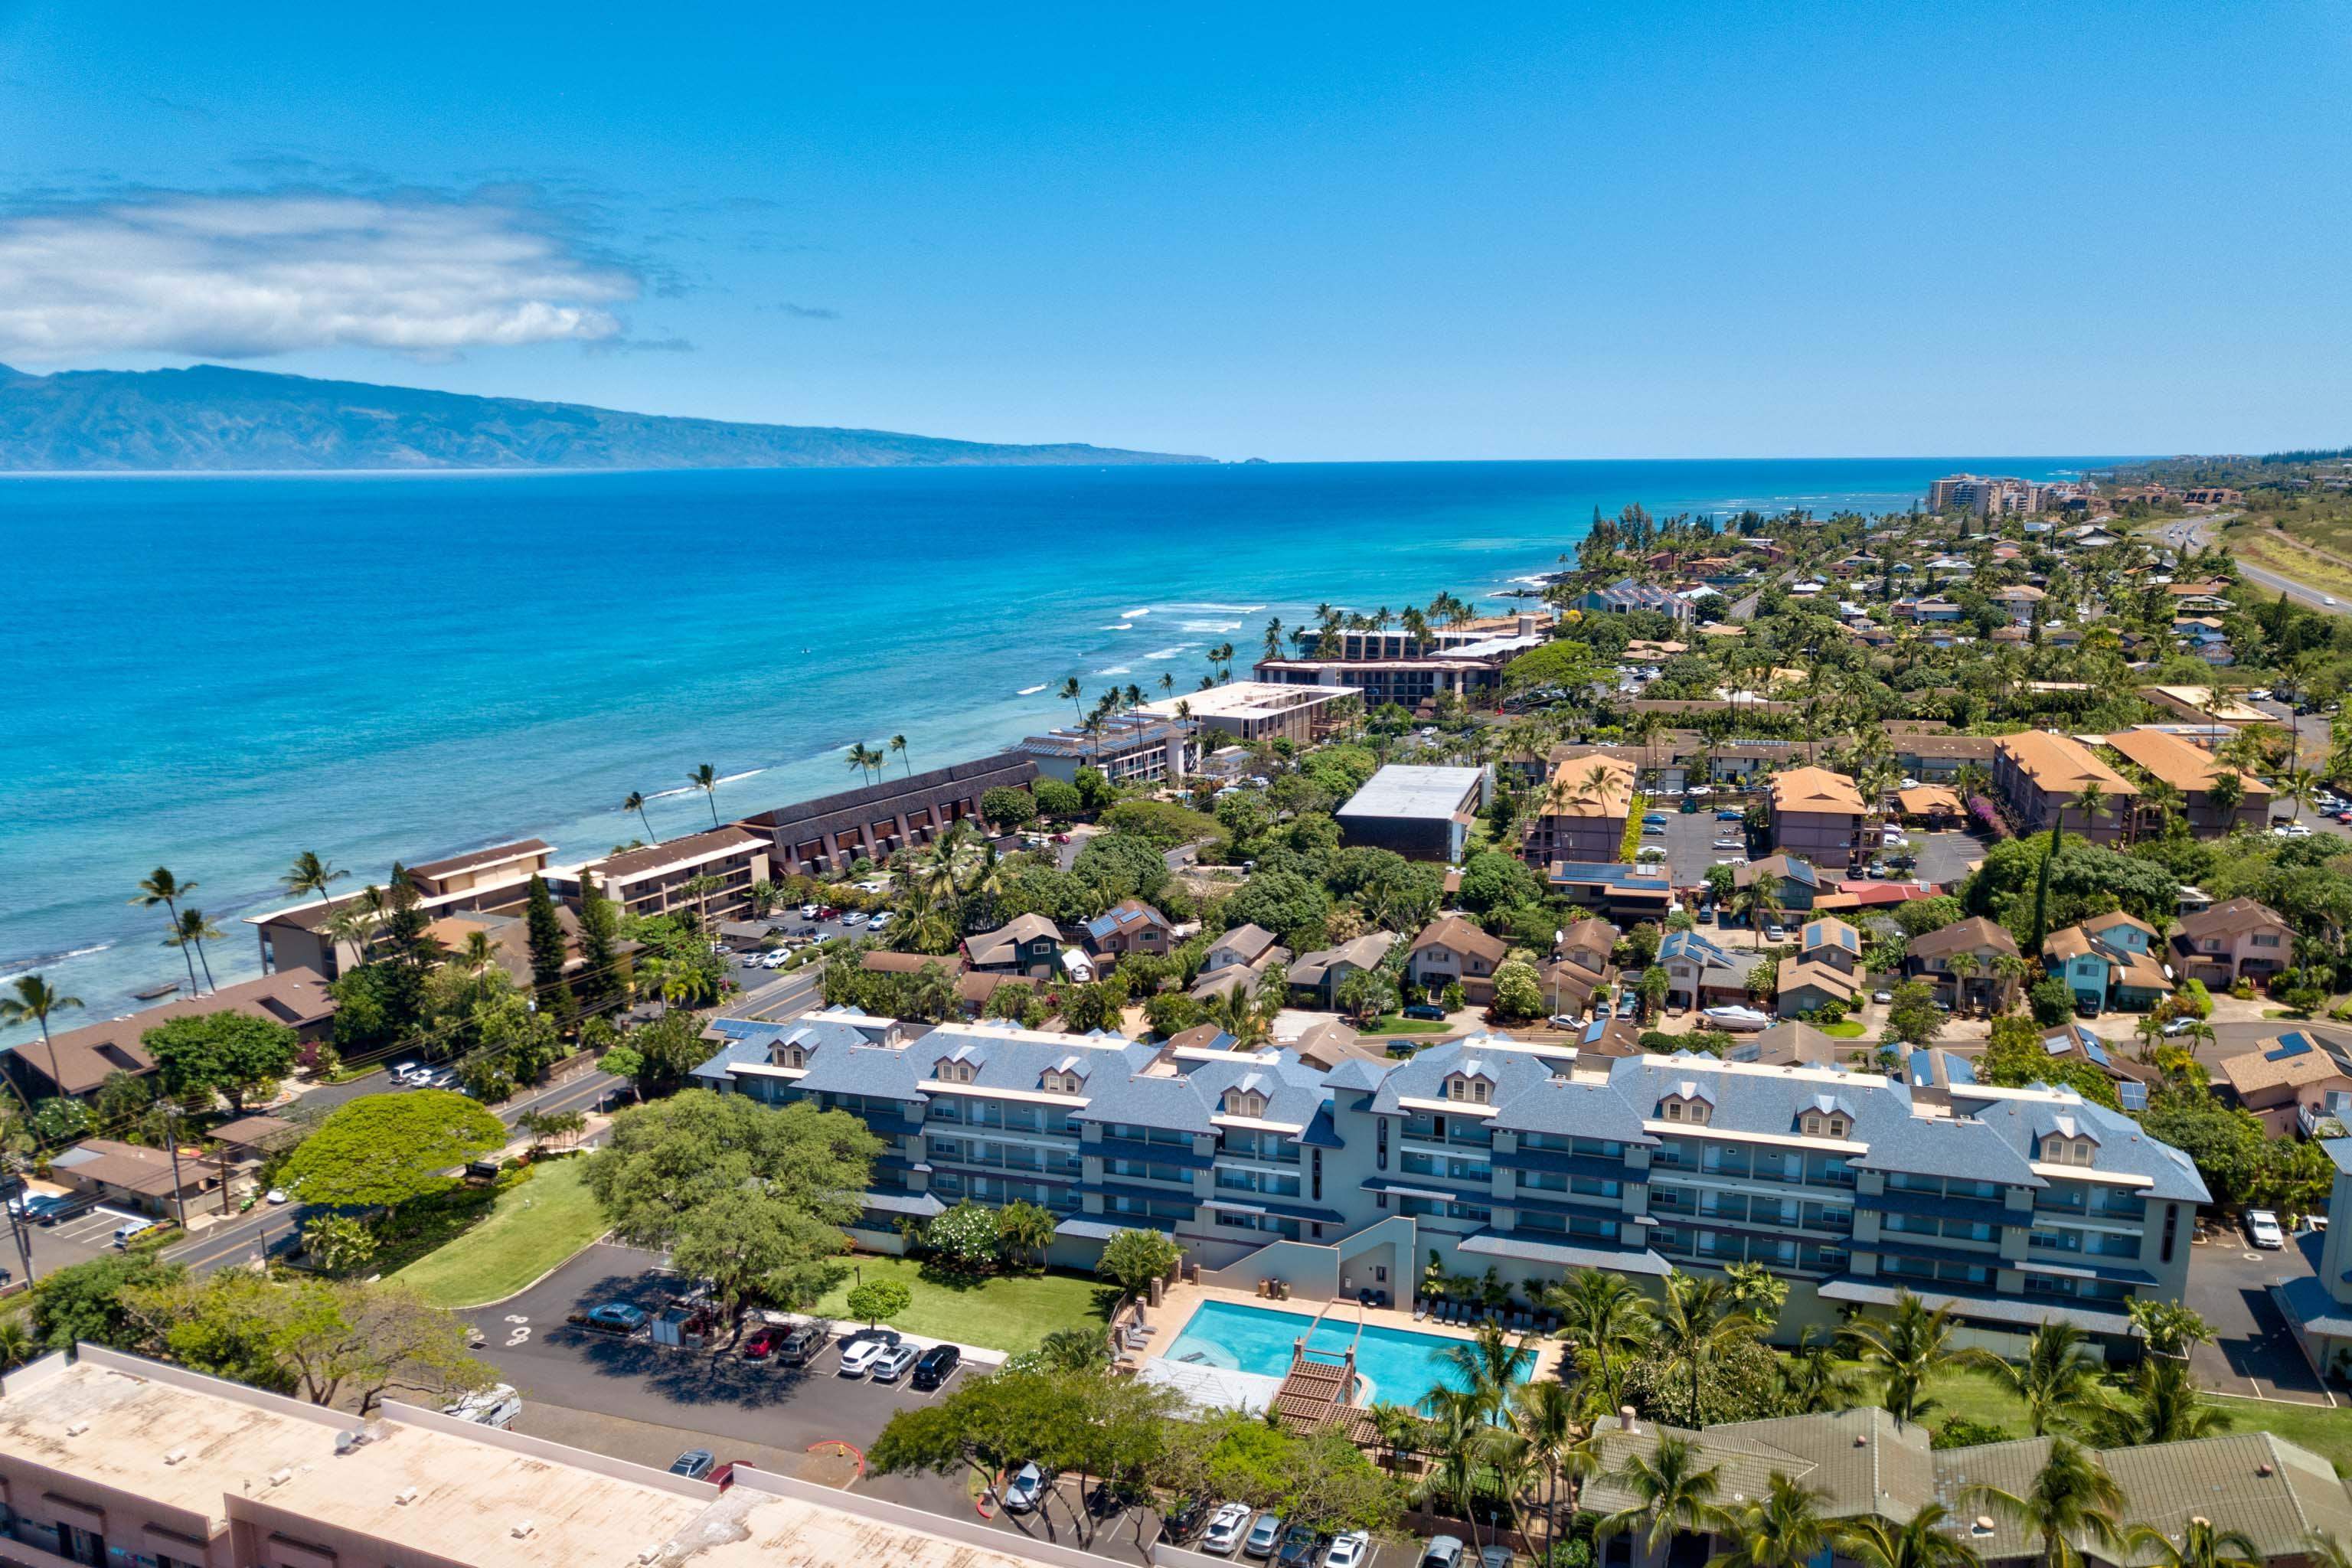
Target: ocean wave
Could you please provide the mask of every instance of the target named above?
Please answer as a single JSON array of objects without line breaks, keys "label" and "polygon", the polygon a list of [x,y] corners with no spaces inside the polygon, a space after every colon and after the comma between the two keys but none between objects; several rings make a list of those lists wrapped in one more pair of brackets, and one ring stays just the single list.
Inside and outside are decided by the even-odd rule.
[{"label": "ocean wave", "polygon": [[756,768],[734,774],[722,776],[715,782],[722,784],[740,781],[756,776],[768,771],[765,767]]},{"label": "ocean wave", "polygon": [[1190,602],[1168,606],[1171,610],[1250,615],[1267,608],[1264,604],[1243,605],[1211,602]]},{"label": "ocean wave", "polygon": [[[701,793],[701,785],[689,784],[649,794],[645,797],[648,802],[686,796]],[[715,782],[721,785],[756,776],[769,770],[763,767],[720,777]]]},{"label": "ocean wave", "polygon": [[1237,621],[1217,621],[1186,620],[1179,623],[1177,629],[1189,632],[1210,633],[1225,633],[1239,630],[1244,623]]},{"label": "ocean wave", "polygon": [[1123,622],[1118,625],[1098,627],[1097,630],[1115,632],[1121,632],[1133,629],[1132,624]]},{"label": "ocean wave", "polygon": [[21,961],[23,967],[0,972],[0,984],[35,973],[48,966],[108,951],[118,944],[110,941],[70,950],[37,954],[26,961]]},{"label": "ocean wave", "polygon": [[1125,610],[1121,615],[1122,620],[1131,620],[1147,616],[1152,612],[1150,607]]},{"label": "ocean wave", "polygon": [[1132,673],[1130,667],[1125,666],[1114,666],[1090,672],[1093,677],[1113,677]]},{"label": "ocean wave", "polygon": [[1145,661],[1163,661],[1176,658],[1199,645],[1185,643],[1153,651],[1141,656]]},{"label": "ocean wave", "polygon": [[1021,696],[1028,696],[1045,692],[1048,688],[1046,684],[1041,684],[1022,689],[1016,694]]}]

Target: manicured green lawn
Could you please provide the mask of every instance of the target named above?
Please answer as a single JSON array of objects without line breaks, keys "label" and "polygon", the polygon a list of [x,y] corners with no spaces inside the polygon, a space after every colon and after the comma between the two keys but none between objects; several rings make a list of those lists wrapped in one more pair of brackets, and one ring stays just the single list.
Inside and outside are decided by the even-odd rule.
[{"label": "manicured green lawn", "polygon": [[601,1237],[608,1225],[584,1182],[585,1159],[572,1158],[535,1166],[530,1179],[501,1194],[487,1217],[392,1277],[418,1289],[432,1303],[450,1308],[480,1306],[515,1293]]},{"label": "manicured green lawn", "polygon": [[1407,1019],[1399,1015],[1387,1015],[1378,1018],[1370,1025],[1358,1029],[1360,1035],[1378,1036],[1435,1035],[1450,1032],[1454,1026],[1448,1022],[1441,1020]]},{"label": "manicured green lawn", "polygon": [[1047,1333],[1070,1327],[1101,1327],[1116,1290],[1093,1277],[1058,1272],[975,1278],[955,1277],[907,1259],[879,1255],[859,1255],[811,1310],[826,1316],[845,1317],[845,1296],[859,1279],[893,1279],[906,1285],[913,1297],[908,1310],[891,1320],[891,1325],[912,1333],[1015,1352],[1033,1349]]},{"label": "manicured green lawn", "polygon": [[1842,1038],[1856,1038],[1865,1034],[1865,1026],[1861,1022],[1853,1020],[1843,1020],[1836,1023],[1820,1026],[1821,1032],[1829,1037]]}]

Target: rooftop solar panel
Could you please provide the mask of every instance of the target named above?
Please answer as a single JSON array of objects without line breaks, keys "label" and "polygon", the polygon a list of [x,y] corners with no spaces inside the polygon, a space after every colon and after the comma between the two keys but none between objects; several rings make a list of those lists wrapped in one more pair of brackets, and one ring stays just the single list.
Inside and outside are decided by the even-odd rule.
[{"label": "rooftop solar panel", "polygon": [[2118,1084],[2117,1089],[2120,1105],[2127,1111],[2143,1111],[2148,1107],[2148,1096],[2147,1085],[2137,1081],[2126,1081]]}]

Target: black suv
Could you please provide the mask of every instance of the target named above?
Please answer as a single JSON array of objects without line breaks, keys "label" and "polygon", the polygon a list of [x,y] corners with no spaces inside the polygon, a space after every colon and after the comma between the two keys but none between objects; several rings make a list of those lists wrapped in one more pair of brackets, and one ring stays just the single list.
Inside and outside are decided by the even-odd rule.
[{"label": "black suv", "polygon": [[1321,1533],[1310,1525],[1294,1522],[1285,1533],[1274,1559],[1276,1568],[1313,1568],[1326,1542]]},{"label": "black suv", "polygon": [[936,1344],[924,1352],[912,1370],[911,1385],[916,1390],[929,1390],[938,1388],[950,1377],[960,1363],[961,1351],[955,1344]]}]

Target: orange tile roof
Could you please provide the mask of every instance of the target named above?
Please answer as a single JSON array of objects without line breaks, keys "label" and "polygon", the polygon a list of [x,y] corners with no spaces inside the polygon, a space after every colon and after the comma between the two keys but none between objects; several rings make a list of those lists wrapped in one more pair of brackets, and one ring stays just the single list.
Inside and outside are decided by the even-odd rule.
[{"label": "orange tile roof", "polygon": [[[2162,729],[2136,728],[2108,734],[2106,743],[2122,755],[2162,781],[2185,793],[2200,793],[2210,789],[2215,780],[2228,771],[2210,752]],[[2267,797],[2273,793],[2268,784],[2240,769],[2246,799]]]},{"label": "orange tile roof", "polygon": [[2068,736],[2039,731],[2025,731],[2000,737],[1998,749],[2009,756],[2016,767],[2047,793],[2074,798],[2087,784],[2095,781],[2107,797],[2137,797],[2139,791],[2084,745]]},{"label": "orange tile roof", "polygon": [[1815,765],[1783,770],[1773,774],[1769,785],[1772,808],[1778,812],[1838,813],[1860,815],[1866,809],[1859,791],[1849,777]]}]

